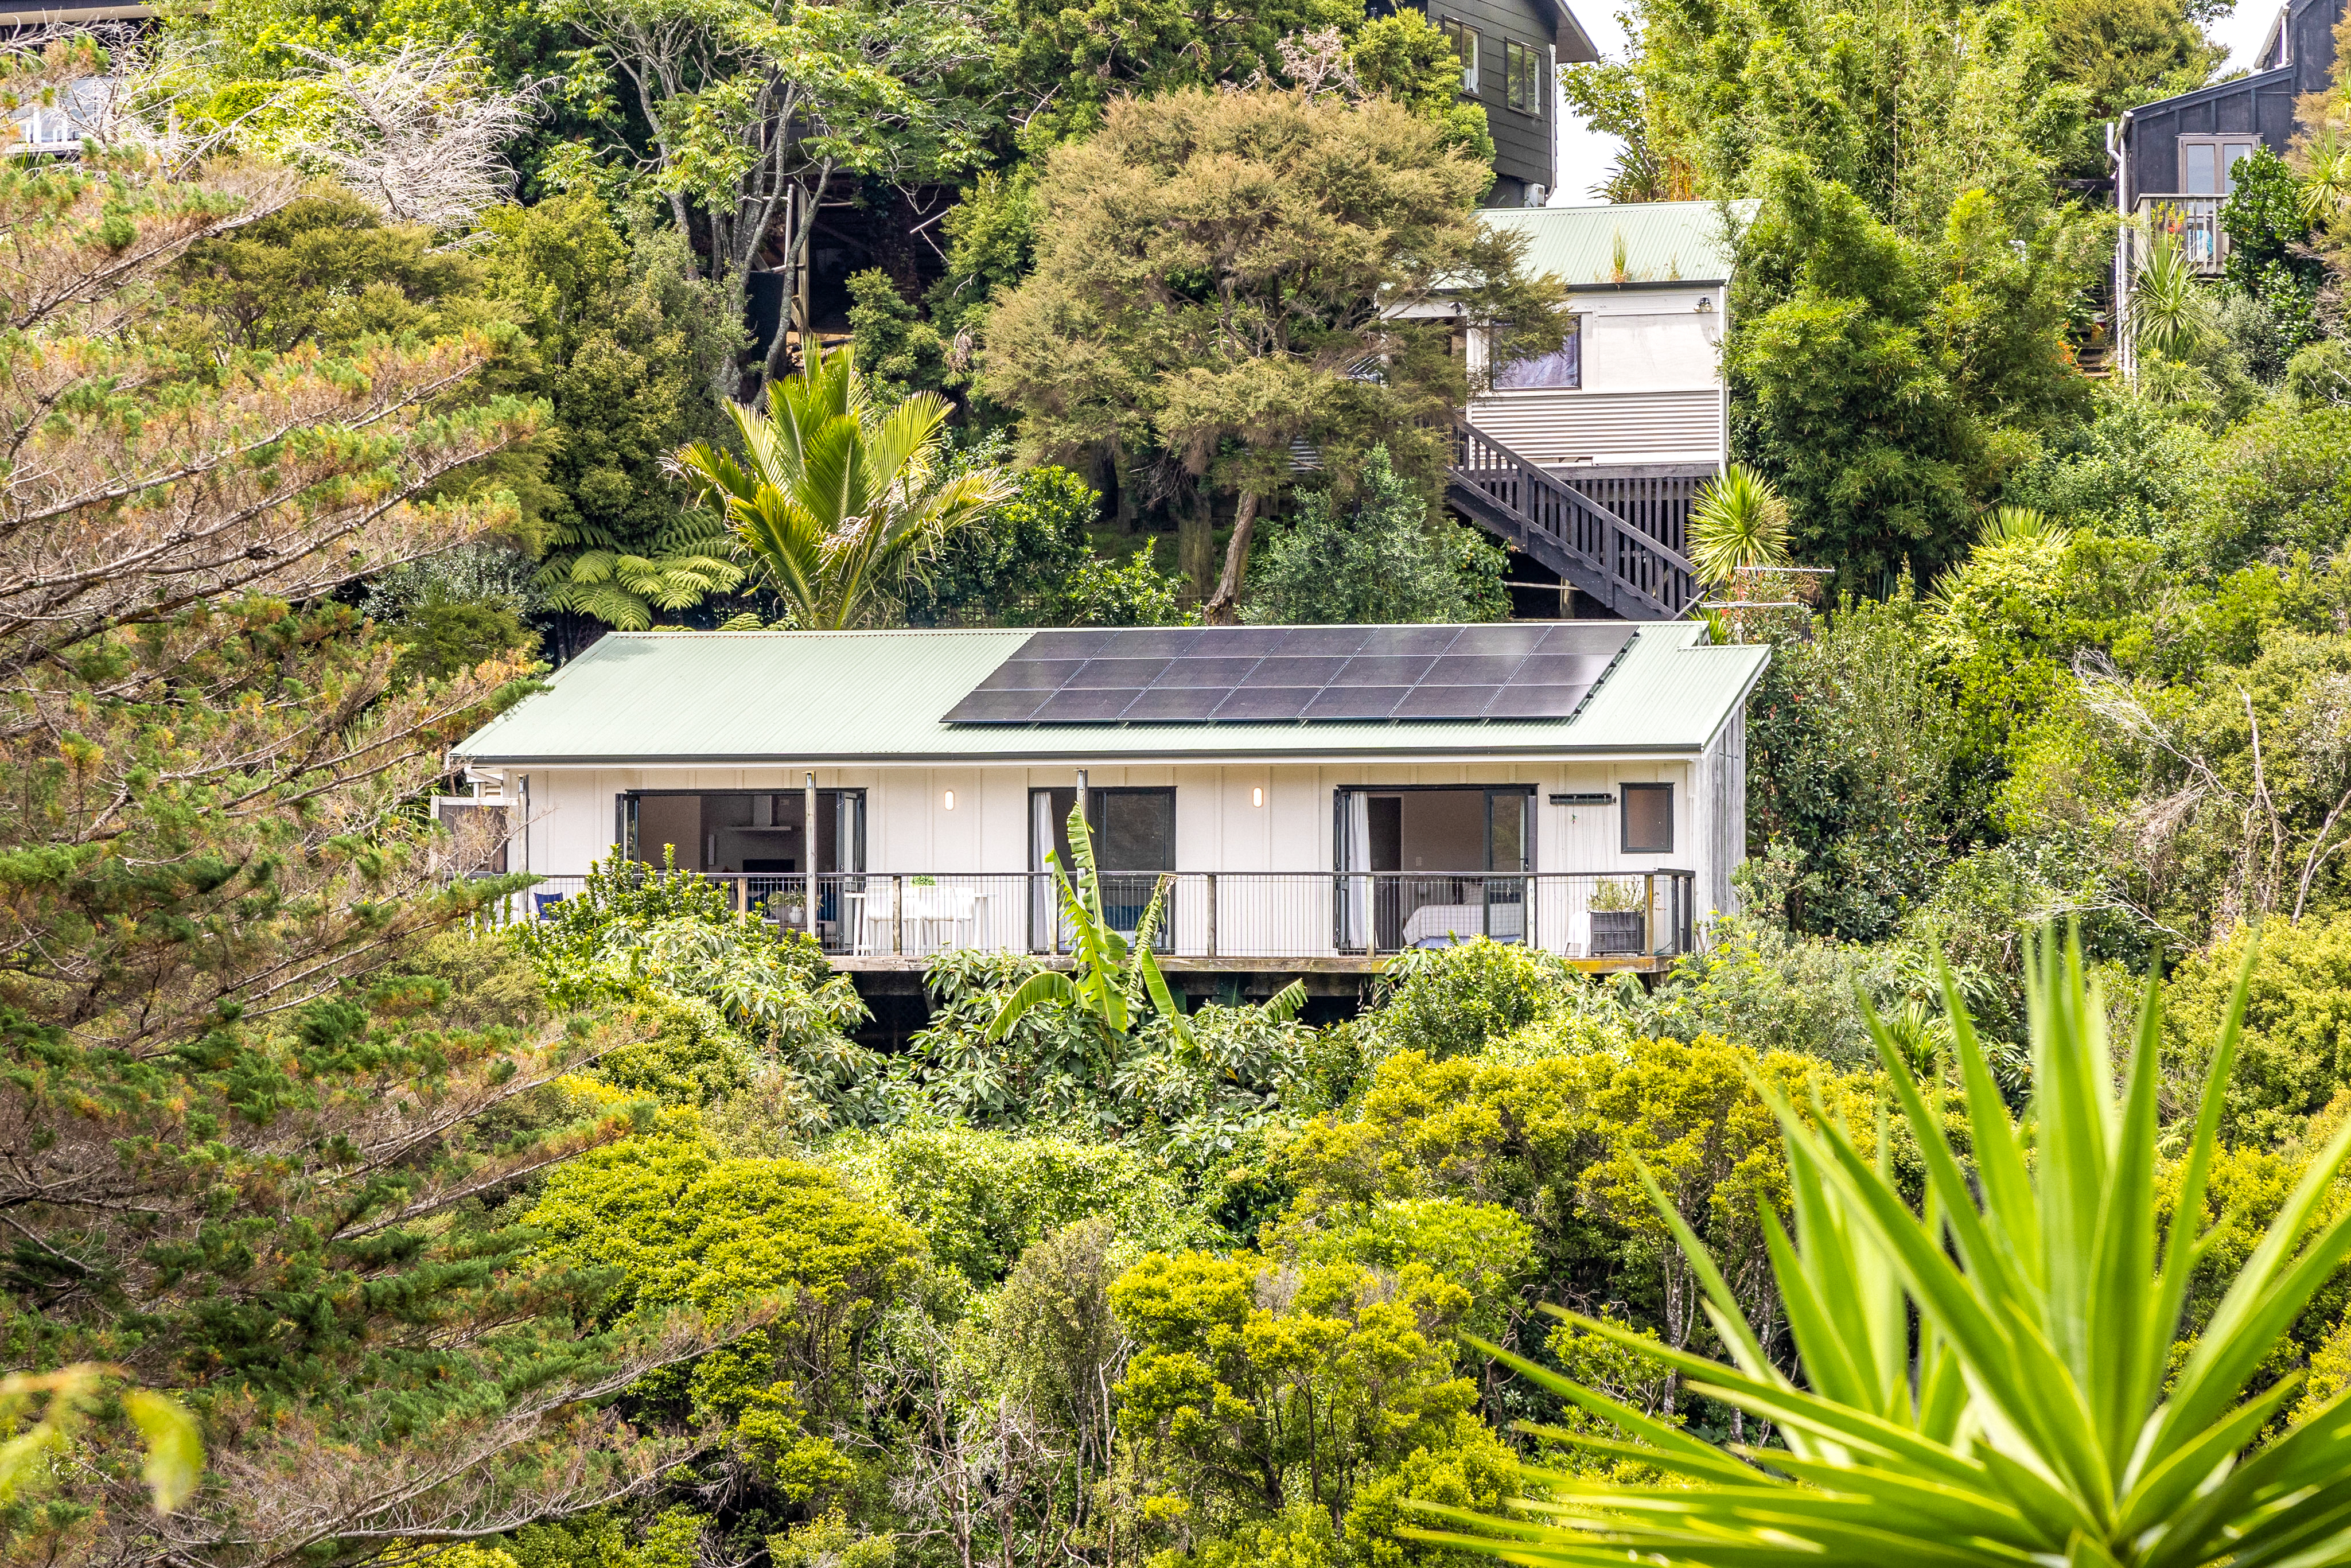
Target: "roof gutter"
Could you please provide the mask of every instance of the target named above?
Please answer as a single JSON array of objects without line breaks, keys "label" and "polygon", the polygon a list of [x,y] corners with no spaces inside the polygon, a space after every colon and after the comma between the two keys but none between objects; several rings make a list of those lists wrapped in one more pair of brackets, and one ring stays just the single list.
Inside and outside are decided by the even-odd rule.
[{"label": "roof gutter", "polygon": [[1704,744],[1625,747],[1559,745],[1534,748],[1500,748],[1481,752],[1397,747],[1316,754],[1223,748],[1207,752],[1035,751],[1011,757],[944,753],[837,754],[517,755],[451,753],[452,765],[481,768],[538,767],[611,768],[854,766],[880,767],[1032,768],[1045,764],[1088,764],[1113,767],[1170,765],[1212,766],[1240,762],[1300,766],[1342,766],[1366,759],[1423,761],[1438,764],[1540,760],[1559,758],[1604,758],[1628,760],[1674,760],[1699,755]]}]

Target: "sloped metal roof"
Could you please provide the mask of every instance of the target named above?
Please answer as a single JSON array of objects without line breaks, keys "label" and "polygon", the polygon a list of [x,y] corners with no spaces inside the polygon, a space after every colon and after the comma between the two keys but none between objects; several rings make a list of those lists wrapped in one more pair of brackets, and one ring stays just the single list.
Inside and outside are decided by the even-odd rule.
[{"label": "sloped metal roof", "polygon": [[[1524,235],[1528,241],[1526,265],[1530,273],[1555,275],[1572,287],[1727,282],[1733,269],[1732,239],[1725,225],[1725,204],[1712,202],[1660,203],[1489,209],[1479,215],[1490,225]],[[1744,200],[1727,204],[1731,222],[1741,227],[1752,220],[1760,203]],[[1625,250],[1624,278],[1616,277],[1614,252],[1620,236]]]},{"label": "sloped metal roof", "polygon": [[549,685],[453,748],[455,758],[471,765],[729,765],[1194,759],[1689,752],[1700,751],[1738,707],[1769,659],[1764,647],[1699,647],[1699,623],[1646,623],[1573,719],[987,726],[947,726],[940,716],[1024,643],[1031,633],[1018,630],[816,632],[656,632],[609,634],[556,673]]}]

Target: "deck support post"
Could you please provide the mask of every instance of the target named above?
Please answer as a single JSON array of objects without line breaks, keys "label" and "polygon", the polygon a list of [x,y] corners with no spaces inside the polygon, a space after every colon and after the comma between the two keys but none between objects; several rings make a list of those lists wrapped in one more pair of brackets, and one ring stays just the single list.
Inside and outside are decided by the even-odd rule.
[{"label": "deck support post", "polygon": [[803,841],[806,897],[803,930],[812,939],[818,939],[818,878],[817,828],[818,813],[815,773],[811,770],[804,774],[804,831]]},{"label": "deck support post", "polygon": [[1207,935],[1206,954],[1210,958],[1217,957],[1217,904],[1218,884],[1217,873],[1211,872],[1206,874],[1207,915]]},{"label": "deck support post", "polygon": [[893,922],[893,956],[902,956],[904,952],[904,873],[893,873],[891,877]]}]

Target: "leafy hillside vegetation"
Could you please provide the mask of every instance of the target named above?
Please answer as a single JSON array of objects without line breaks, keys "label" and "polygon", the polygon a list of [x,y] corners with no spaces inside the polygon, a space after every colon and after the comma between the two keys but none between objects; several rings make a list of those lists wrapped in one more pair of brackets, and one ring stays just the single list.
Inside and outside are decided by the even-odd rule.
[{"label": "leafy hillside vegetation", "polygon": [[[1492,141],[1438,28],[1346,5],[561,4],[509,9],[225,0],[135,37],[31,41],[6,57],[9,103],[85,114],[80,152],[0,163],[6,481],[0,527],[0,1563],[247,1568],[1437,1567],[1506,1548],[1532,1562],[2338,1563],[2351,1304],[2351,432],[2345,89],[2305,99],[2295,146],[2242,166],[2223,276],[2151,263],[2127,380],[2112,374],[2102,124],[2216,68],[2196,4],[1641,5],[1628,57],[1569,71],[1568,95],[1624,139],[1616,200],[1752,198],[1724,348],[1740,473],[1711,498],[1733,589],[1792,559],[1825,591],[1713,617],[1774,654],[1751,706],[1743,904],[1652,987],[1483,940],[1395,959],[1352,1017],[1176,998],[1149,956],[1094,929],[1066,981],[1018,956],[941,956],[926,1028],[887,1051],[823,956],[689,876],[610,864],[542,921],[499,925],[496,847],[431,820],[447,748],[607,628],[1474,619],[1508,612],[1501,552],[1436,509],[1439,415],[1472,390],[1447,329],[1389,308],[1446,285],[1522,353],[1557,345],[1573,293],[1476,221]],[[816,343],[768,332],[820,250],[855,256],[837,298],[808,287]]]}]

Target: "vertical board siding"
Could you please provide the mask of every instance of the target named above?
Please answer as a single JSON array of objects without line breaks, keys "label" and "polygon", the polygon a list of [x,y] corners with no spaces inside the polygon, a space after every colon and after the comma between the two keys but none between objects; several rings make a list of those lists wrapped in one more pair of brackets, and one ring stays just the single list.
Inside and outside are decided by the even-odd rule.
[{"label": "vertical board siding", "polygon": [[[1743,779],[1743,725],[1736,719],[1696,763],[1527,758],[1463,763],[1373,759],[1339,763],[1094,767],[1088,770],[1093,787],[1168,787],[1176,789],[1176,862],[1179,871],[1324,873],[1335,870],[1333,798],[1342,787],[1529,784],[1536,789],[1535,870],[1621,873],[1692,866],[1722,886],[1744,841],[1743,819],[1721,820],[1721,800],[1740,801]],[[817,768],[820,789],[863,789],[867,802],[867,869],[870,873],[1009,873],[1029,871],[1029,791],[1073,784],[1074,768],[909,767]],[[747,769],[531,768],[531,869],[545,874],[577,875],[613,852],[616,798],[639,789],[796,792],[802,788],[806,768]],[[1676,783],[1676,851],[1660,854],[1624,854],[1616,807],[1554,807],[1545,798],[1551,792],[1615,792],[1625,782]],[[956,790],[956,810],[944,810],[944,790]],[[1251,804],[1251,789],[1265,790],[1265,805]]]},{"label": "vertical board siding", "polygon": [[1687,520],[1698,493],[1718,472],[1715,464],[1639,465],[1614,468],[1594,465],[1554,469],[1558,478],[1670,549],[1686,556]]},{"label": "vertical board siding", "polygon": [[1729,873],[1745,859],[1745,734],[1743,712],[1734,716],[1705,754],[1699,770],[1707,798],[1701,809],[1708,832],[1698,888],[1698,917],[1739,914],[1737,894]]}]

